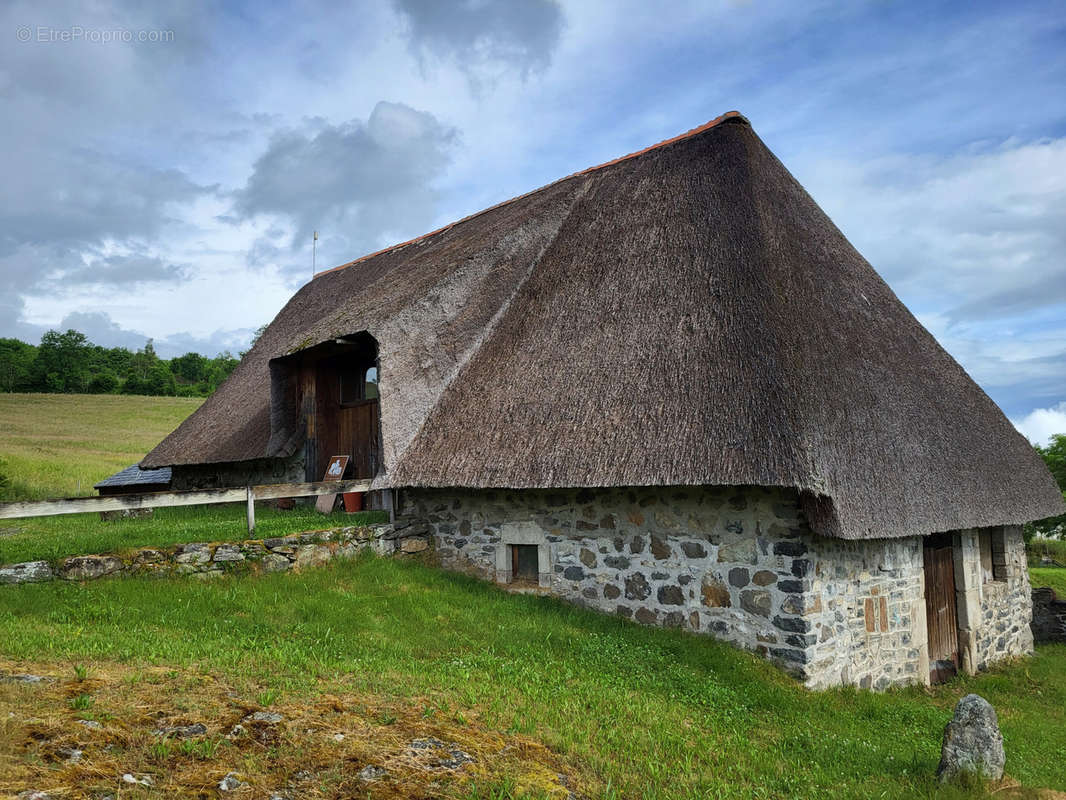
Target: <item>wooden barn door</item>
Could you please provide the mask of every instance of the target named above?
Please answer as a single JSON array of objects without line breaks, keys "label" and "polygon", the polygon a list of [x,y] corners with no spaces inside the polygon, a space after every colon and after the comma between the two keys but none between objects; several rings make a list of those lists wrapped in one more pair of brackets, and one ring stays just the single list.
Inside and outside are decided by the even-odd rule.
[{"label": "wooden barn door", "polygon": [[932,683],[942,683],[958,673],[959,657],[953,547],[951,534],[939,534],[926,538],[923,554],[924,562],[930,678]]},{"label": "wooden barn door", "polygon": [[379,403],[376,398],[347,405],[340,404],[340,376],[335,362],[323,362],[317,366],[317,405],[316,436],[317,453],[315,468],[316,480],[320,480],[330,458],[335,455],[346,455],[350,457],[348,478],[370,478],[376,475],[380,467],[380,434]]}]

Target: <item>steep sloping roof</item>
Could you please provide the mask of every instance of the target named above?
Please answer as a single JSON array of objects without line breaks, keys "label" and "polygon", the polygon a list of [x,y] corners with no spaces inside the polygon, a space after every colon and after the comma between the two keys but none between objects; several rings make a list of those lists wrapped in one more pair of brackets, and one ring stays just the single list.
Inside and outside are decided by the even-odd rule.
[{"label": "steep sloping roof", "polygon": [[801,490],[810,521],[819,532],[850,538],[910,535],[957,528],[1022,522],[1062,512],[1062,499],[1042,462],[995,405],[919,323],[739,116],[733,113],[667,143],[567,178],[418,239],[322,274],[298,292],[219,391],[141,463],[146,466],[239,460],[281,454],[294,437],[271,433],[269,360],[339,336],[367,330],[379,341],[381,407],[386,471],[380,485],[506,487],[718,484],[788,486]]}]

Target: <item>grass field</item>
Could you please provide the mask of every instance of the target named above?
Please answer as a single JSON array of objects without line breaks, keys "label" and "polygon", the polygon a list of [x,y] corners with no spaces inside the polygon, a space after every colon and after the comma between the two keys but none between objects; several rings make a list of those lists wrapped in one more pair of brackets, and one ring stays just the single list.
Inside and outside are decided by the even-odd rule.
[{"label": "grass field", "polygon": [[0,394],[0,457],[6,464],[4,470],[12,481],[5,500],[42,499],[93,494],[92,487],[96,482],[139,460],[199,406],[203,399],[104,395]]},{"label": "grass field", "polygon": [[1033,587],[1049,587],[1053,589],[1059,597],[1066,598],[1066,569],[1054,567],[1032,567],[1030,570],[1030,581]]},{"label": "grass field", "polygon": [[[916,688],[879,694],[846,689],[811,694],[758,658],[706,638],[636,625],[539,597],[510,595],[482,582],[412,564],[369,557],[295,575],[225,578],[213,582],[128,580],[7,587],[0,597],[0,668],[56,675],[57,684],[0,687],[0,791],[94,786],[113,790],[121,773],[150,774],[158,797],[194,796],[233,769],[256,797],[300,785],[300,797],[565,797],[564,782],[583,796],[617,798],[963,797],[981,792],[938,788],[933,779],[943,728],[960,696],[974,690],[994,703],[1005,736],[1009,780],[995,797],[1035,796],[1036,787],[1066,791],[1066,646],[1041,647],[1034,658],[930,690]],[[457,773],[421,773],[402,758],[405,742],[428,735],[457,746],[478,760]],[[279,726],[231,740],[224,735],[250,711],[264,707],[285,715]],[[162,744],[149,730],[162,724],[204,723],[209,731],[193,741]],[[390,773],[371,785],[356,779],[364,766],[385,764]],[[56,754],[63,745],[85,750],[80,763],[66,766]],[[102,730],[88,732],[71,723],[78,717],[100,721]]]},{"label": "grass field", "polygon": [[[12,484],[5,499],[37,499],[95,494],[92,485],[139,459],[203,402],[196,398],[180,398],[96,395],[0,394],[0,455]],[[162,546],[184,542],[238,540],[246,537],[244,505],[156,509],[153,518],[103,522],[96,513],[0,521],[0,565],[39,559],[53,561],[64,556],[108,552],[141,546]],[[302,531],[385,520],[383,513],[321,515],[308,507],[282,513],[260,504],[256,516],[256,536],[277,536]]]},{"label": "grass field", "polygon": [[[247,538],[245,505],[239,504],[156,509],[150,518],[103,521],[94,513],[0,521],[0,565],[35,560],[55,561],[65,556],[115,552],[137,547],[157,547],[195,541],[235,541]],[[255,538],[264,538],[345,525],[356,525],[388,521],[387,513],[378,511],[324,514],[316,512],[313,507],[301,506],[291,511],[280,511],[260,504],[256,511]]]}]

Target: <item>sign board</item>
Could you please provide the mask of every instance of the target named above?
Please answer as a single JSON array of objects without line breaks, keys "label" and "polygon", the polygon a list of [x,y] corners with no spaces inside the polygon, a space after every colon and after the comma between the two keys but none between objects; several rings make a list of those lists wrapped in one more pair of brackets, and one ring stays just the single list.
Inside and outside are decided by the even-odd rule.
[{"label": "sign board", "polygon": [[[332,456],[329,461],[323,477],[323,481],[338,481],[343,478],[350,457],[347,455]],[[330,513],[335,505],[337,494],[319,495],[316,501],[316,510],[322,513]]]}]

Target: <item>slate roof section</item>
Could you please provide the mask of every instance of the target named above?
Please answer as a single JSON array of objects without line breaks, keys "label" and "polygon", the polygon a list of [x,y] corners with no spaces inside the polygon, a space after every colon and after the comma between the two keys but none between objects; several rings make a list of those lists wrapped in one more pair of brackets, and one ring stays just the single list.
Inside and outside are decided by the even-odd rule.
[{"label": "slate roof section", "polygon": [[137,464],[133,464],[101,481],[94,485],[94,489],[126,487],[132,488],[143,486],[170,485],[172,470],[168,467],[164,467],[152,469],[143,469]]}]

